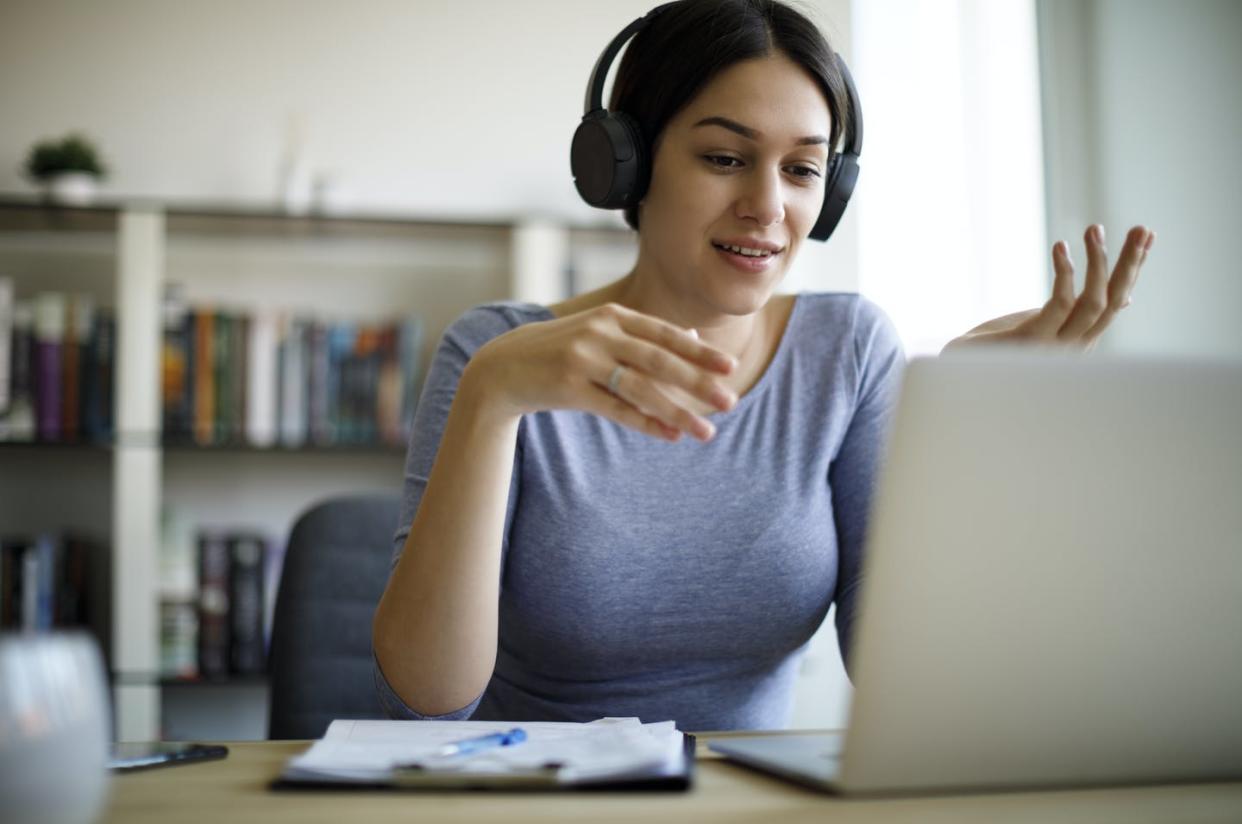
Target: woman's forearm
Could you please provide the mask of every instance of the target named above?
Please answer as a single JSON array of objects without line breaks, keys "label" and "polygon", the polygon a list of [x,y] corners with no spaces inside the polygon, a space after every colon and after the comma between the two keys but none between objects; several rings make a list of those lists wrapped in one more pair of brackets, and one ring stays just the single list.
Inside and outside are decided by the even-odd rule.
[{"label": "woman's forearm", "polygon": [[459,383],[429,480],[400,557],[378,606],[373,623],[373,648],[387,681],[408,706],[425,715],[441,715],[465,707],[482,692],[492,675],[496,654],[501,548],[520,417],[488,403],[488,384],[467,366]]}]

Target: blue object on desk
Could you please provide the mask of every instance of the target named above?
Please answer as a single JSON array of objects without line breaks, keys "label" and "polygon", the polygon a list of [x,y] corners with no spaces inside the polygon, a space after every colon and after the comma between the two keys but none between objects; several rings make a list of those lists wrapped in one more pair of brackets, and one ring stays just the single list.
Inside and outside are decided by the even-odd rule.
[{"label": "blue object on desk", "polygon": [[524,742],[527,737],[526,732],[520,728],[514,728],[506,732],[499,732],[455,742],[445,745],[436,752],[437,757],[448,757],[468,755],[487,749],[498,747],[511,746]]}]

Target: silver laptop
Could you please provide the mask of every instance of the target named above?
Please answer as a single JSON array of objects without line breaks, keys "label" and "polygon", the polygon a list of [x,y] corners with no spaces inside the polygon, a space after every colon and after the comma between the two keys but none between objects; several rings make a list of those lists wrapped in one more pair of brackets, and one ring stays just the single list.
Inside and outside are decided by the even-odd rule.
[{"label": "silver laptop", "polygon": [[738,761],[827,790],[850,793],[905,792],[1242,779],[1242,364],[1070,357],[1008,351],[915,360],[909,364],[872,515],[852,666],[855,689],[848,730],[839,736],[789,734],[713,742],[710,747]]}]

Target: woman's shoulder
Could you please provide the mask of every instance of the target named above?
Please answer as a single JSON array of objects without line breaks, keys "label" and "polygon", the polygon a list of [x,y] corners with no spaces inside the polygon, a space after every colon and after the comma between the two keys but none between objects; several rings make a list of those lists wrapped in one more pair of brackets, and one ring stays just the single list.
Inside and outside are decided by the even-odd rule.
[{"label": "woman's shoulder", "polygon": [[805,339],[823,342],[829,340],[858,342],[872,340],[877,337],[897,341],[897,334],[890,318],[879,305],[858,293],[848,292],[803,292],[797,297],[800,322],[796,325],[799,336]]},{"label": "woman's shoulder", "polygon": [[490,340],[526,323],[551,319],[552,315],[547,307],[528,302],[505,300],[488,302],[474,306],[459,316],[445,329],[444,340],[470,353]]}]

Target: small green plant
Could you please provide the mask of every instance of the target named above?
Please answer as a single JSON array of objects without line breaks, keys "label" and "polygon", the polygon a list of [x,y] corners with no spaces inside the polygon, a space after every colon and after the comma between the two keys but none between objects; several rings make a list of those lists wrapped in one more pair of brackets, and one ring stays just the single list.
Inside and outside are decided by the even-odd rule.
[{"label": "small green plant", "polygon": [[25,171],[34,180],[44,182],[61,173],[72,172],[86,173],[102,179],[107,173],[94,145],[84,135],[73,133],[59,140],[47,140],[36,143],[30,151],[25,164]]}]

